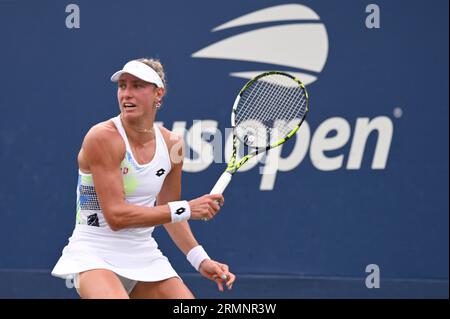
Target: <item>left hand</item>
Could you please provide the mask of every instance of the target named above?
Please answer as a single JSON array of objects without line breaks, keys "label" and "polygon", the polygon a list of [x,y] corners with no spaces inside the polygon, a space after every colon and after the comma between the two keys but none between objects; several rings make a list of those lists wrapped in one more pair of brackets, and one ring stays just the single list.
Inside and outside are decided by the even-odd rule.
[{"label": "left hand", "polygon": [[220,263],[216,261],[210,259],[206,259],[199,265],[199,272],[205,277],[211,280],[217,282],[218,288],[222,293],[224,291],[223,287],[223,283],[225,283],[229,291],[231,289],[236,277],[233,273],[229,272],[229,268],[228,265]]}]

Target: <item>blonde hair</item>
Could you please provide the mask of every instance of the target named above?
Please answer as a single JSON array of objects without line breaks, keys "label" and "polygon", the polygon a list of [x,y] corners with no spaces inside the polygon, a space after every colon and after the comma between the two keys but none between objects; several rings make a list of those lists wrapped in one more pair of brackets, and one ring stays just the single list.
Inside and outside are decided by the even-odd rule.
[{"label": "blonde hair", "polygon": [[149,58],[141,58],[136,60],[137,61],[141,62],[149,66],[154,70],[155,70],[160,77],[163,82],[164,86],[167,92],[167,84],[166,77],[163,66],[159,59]]}]

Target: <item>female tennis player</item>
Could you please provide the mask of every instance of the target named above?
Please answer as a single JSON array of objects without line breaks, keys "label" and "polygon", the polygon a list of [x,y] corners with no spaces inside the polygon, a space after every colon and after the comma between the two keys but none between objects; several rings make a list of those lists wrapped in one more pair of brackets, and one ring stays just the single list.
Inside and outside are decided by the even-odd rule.
[{"label": "female tennis player", "polygon": [[212,260],[192,234],[187,220],[209,220],[215,216],[224,200],[221,194],[206,195],[189,201],[180,200],[182,167],[184,155],[182,138],[173,134],[168,130],[154,124],[156,114],[165,93],[166,82],[163,68],[159,60],[149,59],[131,60],[110,78],[114,82],[118,82],[117,94],[121,115],[93,126],[86,135],[78,156],[79,172],[77,191],[77,203],[76,226],[59,260],[52,271],[52,275],[63,278],[73,278],[80,298],[190,298],[194,297],[173,268],[168,260],[161,252],[152,234],[155,226],[163,225],[175,243],[185,255],[194,268],[207,278],[216,282],[221,292],[224,283],[230,290],[236,278],[226,264]]}]

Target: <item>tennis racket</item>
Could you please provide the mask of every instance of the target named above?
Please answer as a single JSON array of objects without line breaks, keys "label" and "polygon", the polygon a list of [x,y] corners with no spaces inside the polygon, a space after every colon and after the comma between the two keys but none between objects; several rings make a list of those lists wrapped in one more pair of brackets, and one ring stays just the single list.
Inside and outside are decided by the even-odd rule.
[{"label": "tennis racket", "polygon": [[[234,103],[231,115],[231,123],[233,130],[233,146],[232,155],[225,170],[209,194],[222,194],[230,182],[233,176],[248,160],[257,155],[279,146],[289,140],[298,130],[305,119],[309,109],[309,98],[305,87],[301,81],[288,73],[277,71],[261,73],[249,81],[240,91]],[[248,154],[237,160],[238,140],[247,146]]]}]

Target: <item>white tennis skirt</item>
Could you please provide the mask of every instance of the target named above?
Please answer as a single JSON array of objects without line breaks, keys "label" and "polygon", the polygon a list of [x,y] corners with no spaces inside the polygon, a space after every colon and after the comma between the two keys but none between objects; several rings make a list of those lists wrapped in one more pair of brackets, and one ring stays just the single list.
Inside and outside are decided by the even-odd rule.
[{"label": "white tennis skirt", "polygon": [[151,282],[164,280],[173,277],[179,277],[166,257],[161,253],[155,240],[151,235],[153,228],[145,228],[140,231],[134,232],[130,230],[113,231],[109,228],[105,227],[97,227],[85,225],[76,225],[68,244],[63,250],[62,255],[55,266],[51,273],[54,276],[65,279],[72,278],[81,272],[93,269],[108,269],[123,277],[134,280]]}]

